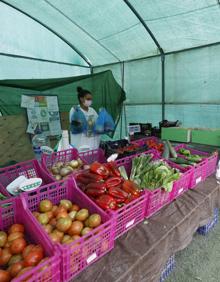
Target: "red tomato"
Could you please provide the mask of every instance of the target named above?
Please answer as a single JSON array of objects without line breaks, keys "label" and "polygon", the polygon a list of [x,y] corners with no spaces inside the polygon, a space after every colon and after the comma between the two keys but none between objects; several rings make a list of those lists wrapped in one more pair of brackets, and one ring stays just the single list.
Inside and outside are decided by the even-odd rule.
[{"label": "red tomato", "polygon": [[0,281],[3,282],[7,282],[11,280],[10,273],[8,271],[2,270],[0,268]]},{"label": "red tomato", "polygon": [[24,265],[25,267],[32,266],[36,266],[43,258],[43,253],[33,249],[25,258],[24,261]]},{"label": "red tomato", "polygon": [[23,252],[24,248],[25,248],[27,243],[26,242],[23,238],[20,238],[13,240],[10,247],[10,250],[12,254],[18,254]]},{"label": "red tomato", "polygon": [[20,232],[24,233],[24,226],[21,224],[13,224],[10,228],[8,232],[10,234],[14,232]]},{"label": "red tomato", "polygon": [[23,262],[17,262],[15,263],[8,268],[8,270],[11,276],[14,277],[22,270],[24,266]]},{"label": "red tomato", "polygon": [[10,243],[14,240],[19,238],[23,238],[24,237],[24,233],[20,232],[15,232],[11,233],[8,237],[8,242]]},{"label": "red tomato", "polygon": [[0,259],[0,266],[6,265],[9,261],[12,256],[12,255],[9,248],[4,248],[2,251],[2,253]]},{"label": "red tomato", "polygon": [[28,245],[27,245],[23,251],[22,254],[22,255],[24,259],[26,255],[27,256],[31,250],[36,246],[32,244]]}]

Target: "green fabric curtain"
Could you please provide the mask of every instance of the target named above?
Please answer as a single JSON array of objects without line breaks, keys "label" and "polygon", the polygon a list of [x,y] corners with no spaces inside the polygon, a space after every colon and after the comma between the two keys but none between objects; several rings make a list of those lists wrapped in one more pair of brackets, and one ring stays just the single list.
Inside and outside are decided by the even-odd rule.
[{"label": "green fabric curtain", "polygon": [[123,102],[125,99],[125,93],[114,78],[111,71],[105,71],[97,74],[80,76],[78,77],[72,77],[49,79],[39,79],[17,80],[4,80],[0,81],[0,109],[3,115],[17,115],[25,111],[20,107],[21,99],[21,95],[58,95],[59,108],[61,112],[68,112],[72,106],[78,104],[76,87],[80,86],[90,91],[93,95],[93,107],[97,110],[102,107],[106,108],[108,112],[112,115],[116,123],[117,123],[120,117]]}]

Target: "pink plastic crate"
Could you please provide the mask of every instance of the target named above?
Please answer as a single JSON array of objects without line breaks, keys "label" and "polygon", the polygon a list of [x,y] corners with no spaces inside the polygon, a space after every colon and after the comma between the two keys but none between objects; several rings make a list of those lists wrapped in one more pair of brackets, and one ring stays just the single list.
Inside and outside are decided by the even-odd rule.
[{"label": "pink plastic crate", "polygon": [[[128,204],[116,211],[110,211],[110,215],[111,213],[116,219],[116,238],[120,237],[122,235],[126,232],[144,219],[145,215],[145,211],[147,203],[147,199],[146,194],[144,191],[141,196],[137,199]],[[126,170],[128,175],[130,175],[131,169],[132,159],[143,154],[148,154],[152,153],[154,156],[154,158],[158,158],[158,154],[157,151],[153,150],[149,150],[149,151],[120,159],[116,161],[116,165],[119,167],[120,166],[124,166]]]},{"label": "pink plastic crate", "polygon": [[95,149],[97,150],[92,150],[84,152],[79,153],[79,155],[82,159],[86,161],[87,164],[91,164],[96,161],[100,163],[105,163],[106,161],[106,159],[104,151],[101,149]]},{"label": "pink plastic crate", "polygon": [[45,186],[33,192],[22,194],[22,199],[25,205],[29,210],[29,215],[40,229],[46,241],[51,242],[48,236],[33,216],[30,211],[36,211],[41,200],[46,199],[51,200],[54,204],[58,204],[61,199],[68,199],[77,204],[82,208],[87,208],[92,213],[97,213],[101,215],[103,224],[78,240],[67,245],[55,244],[58,248],[60,252],[62,272],[62,281],[69,281],[72,279],[87,267],[107,253],[114,247],[115,231],[115,224],[114,219],[111,219],[103,210],[98,207],[82,192],[76,187],[75,181],[71,178],[66,181],[62,181]]},{"label": "pink plastic crate", "polygon": [[3,168],[0,169],[0,190],[4,195],[8,197],[12,197],[13,196],[7,192],[6,188],[8,184],[9,184],[18,177],[22,175],[23,175],[28,178],[38,177],[42,179],[43,180],[42,185],[54,182],[54,180],[51,176],[46,174],[44,170],[38,162],[37,160],[30,160],[28,161],[22,162],[14,165]]},{"label": "pink plastic crate", "polygon": [[194,171],[194,168],[190,169],[184,168],[170,161],[166,161],[174,168],[177,168],[182,174],[180,178],[174,182],[173,188],[170,194],[170,201],[172,201],[181,195],[190,188],[191,179],[192,179]]},{"label": "pink plastic crate", "polygon": [[147,203],[145,214],[146,217],[148,218],[158,211],[163,207],[171,202],[176,198],[186,191],[189,187],[192,175],[192,171],[186,170],[179,166],[167,160],[162,160],[166,162],[170,165],[170,167],[178,169],[182,174],[179,179],[173,182],[172,192],[166,192],[162,187],[152,191],[146,189],[145,192],[148,198]]},{"label": "pink plastic crate", "polygon": [[116,211],[109,211],[109,214],[115,217],[116,223],[116,230],[115,235],[117,239],[130,229],[132,228],[139,223],[142,222],[145,216],[146,197],[145,193],[142,193],[142,194],[139,198],[134,200],[128,204],[127,204],[121,208]]},{"label": "pink plastic crate", "polygon": [[[160,188],[156,189],[157,190],[152,191],[145,189],[146,204],[145,209],[145,217],[149,217],[159,210],[164,206],[170,202],[189,188],[189,184],[191,179],[192,172],[187,172],[186,175],[182,174],[179,180],[178,180],[174,182],[172,192],[167,192]],[[124,166],[126,170],[128,175],[130,175],[132,164],[132,159],[136,157],[142,155],[141,153],[134,156],[129,157],[116,161],[117,165],[120,166]],[[154,155],[153,159],[159,159],[160,157],[157,151],[152,149],[143,153],[142,154],[152,154]],[[181,172],[185,172],[185,170],[179,166],[169,161],[165,161],[168,163],[173,167],[178,168]]]},{"label": "pink plastic crate", "polygon": [[213,174],[216,170],[218,159],[218,153],[216,152],[213,154],[209,157],[208,156],[208,161],[206,169],[206,177],[208,177]]},{"label": "pink plastic crate", "polygon": [[147,203],[145,213],[145,217],[149,218],[151,216],[158,211],[163,207],[171,202],[171,193],[164,190],[160,188],[157,189],[153,191],[151,191],[146,189],[145,191],[147,199]]},{"label": "pink plastic crate", "polygon": [[90,164],[94,162],[95,161],[102,163],[106,162],[105,156],[104,155],[104,151],[101,149],[94,150],[78,153],[77,149],[72,148],[72,149],[65,150],[57,152],[55,152],[49,155],[45,154],[43,154],[42,159],[42,166],[45,172],[45,173],[48,177],[52,177],[54,180],[53,176],[49,170],[54,164],[60,161],[64,162],[68,162],[79,157],[80,157],[82,161],[86,164]]},{"label": "pink plastic crate", "polygon": [[79,157],[78,151],[76,149],[72,148],[72,149],[65,150],[57,152],[55,152],[49,155],[50,154],[43,154],[42,156],[41,163],[46,175],[51,178],[51,177],[55,180],[53,176],[49,170],[54,164],[60,161],[63,162],[68,162]]},{"label": "pink plastic crate", "polygon": [[50,242],[44,240],[44,237],[37,227],[36,227],[28,213],[24,208],[20,199],[18,198],[11,198],[0,202],[0,230],[7,231],[10,226],[15,223],[20,223],[24,225],[25,229],[25,237],[28,242],[35,244],[40,244],[43,248],[46,256],[49,259],[38,265],[18,278],[14,278],[13,282],[29,281],[30,282],[60,282],[60,260],[59,255],[54,248]]},{"label": "pink plastic crate", "polygon": [[192,189],[196,187],[196,185],[203,181],[215,171],[217,161],[218,157],[218,154],[216,153],[210,156],[210,154],[206,152],[199,151],[191,148],[184,144],[181,144],[177,146],[176,145],[175,149],[177,152],[180,148],[184,148],[190,150],[192,154],[196,154],[201,155],[205,157],[203,161],[194,166],[194,172],[191,179],[190,189]]}]

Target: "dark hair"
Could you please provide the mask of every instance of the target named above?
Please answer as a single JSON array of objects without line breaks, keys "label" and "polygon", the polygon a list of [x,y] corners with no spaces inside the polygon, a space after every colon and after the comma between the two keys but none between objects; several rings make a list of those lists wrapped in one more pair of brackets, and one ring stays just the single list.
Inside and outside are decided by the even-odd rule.
[{"label": "dark hair", "polygon": [[87,94],[90,94],[91,96],[91,92],[87,90],[82,88],[83,87],[78,86],[77,89],[78,95],[78,97],[79,103],[80,101],[81,103],[80,98],[84,98]]}]

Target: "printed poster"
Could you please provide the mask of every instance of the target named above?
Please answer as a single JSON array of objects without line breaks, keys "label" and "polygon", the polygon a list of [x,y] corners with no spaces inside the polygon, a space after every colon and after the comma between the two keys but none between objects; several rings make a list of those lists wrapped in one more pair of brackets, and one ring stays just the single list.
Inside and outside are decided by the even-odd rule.
[{"label": "printed poster", "polygon": [[28,124],[27,132],[33,134],[35,134],[34,133],[37,127],[38,128],[48,136],[53,136],[60,135],[61,133],[61,128],[59,110],[57,97],[55,96],[32,96],[22,95],[21,103],[21,107],[23,107],[27,108]]}]

